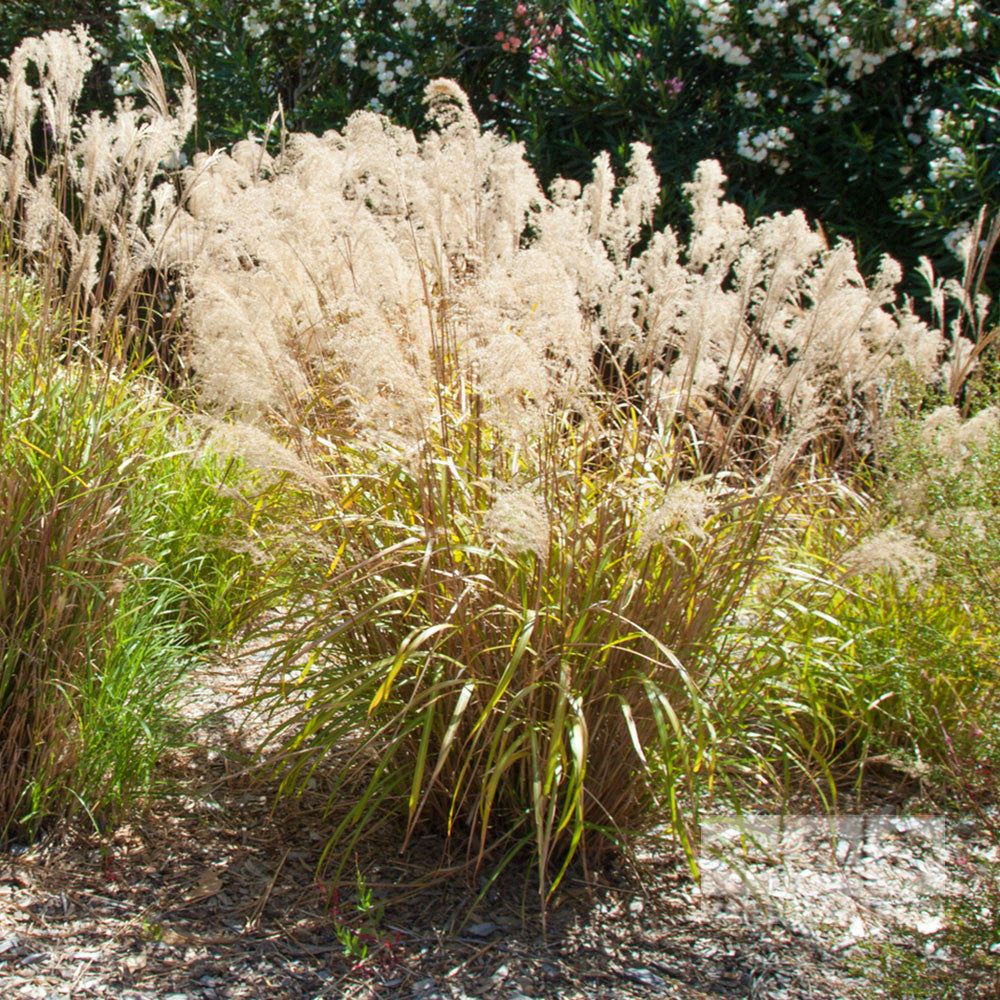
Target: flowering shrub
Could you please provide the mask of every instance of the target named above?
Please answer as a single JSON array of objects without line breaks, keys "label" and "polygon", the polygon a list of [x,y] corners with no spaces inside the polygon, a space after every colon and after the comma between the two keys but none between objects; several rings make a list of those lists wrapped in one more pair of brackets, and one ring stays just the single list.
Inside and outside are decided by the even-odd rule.
[{"label": "flowering shrub", "polygon": [[[291,128],[340,128],[352,111],[366,106],[410,127],[420,124],[419,94],[429,79],[446,74],[464,87],[478,116],[523,140],[544,183],[559,174],[584,179],[597,152],[610,149],[616,166],[623,166],[633,140],[648,142],[661,176],[687,178],[701,158],[718,157],[732,180],[734,197],[752,213],[801,208],[836,232],[858,240],[866,271],[884,249],[911,266],[921,253],[944,260],[983,201],[997,203],[997,86],[988,81],[1000,51],[997,16],[980,0],[843,0],[646,0],[642,3],[535,0],[397,0],[389,5],[347,0],[321,4],[313,0],[208,0],[120,0],[114,19],[88,18],[104,48],[104,83],[123,96],[138,85],[138,64],[149,44],[163,65],[175,64],[174,44],[187,53],[200,75],[201,144],[259,134],[280,100]],[[85,5],[65,1],[41,24],[36,16],[0,11],[0,55],[32,26],[65,26],[85,14]],[[683,199],[667,190],[660,219],[676,223],[684,216]]]},{"label": "flowering shrub", "polygon": [[[686,0],[624,4],[574,0],[567,5],[564,36],[549,60],[532,68],[537,97],[512,96],[523,122],[517,131],[542,170],[583,169],[592,149],[624,150],[635,137],[649,142],[664,176],[684,176],[706,155],[718,157],[732,180],[736,199],[753,211],[804,209],[831,230],[857,239],[861,256],[871,265],[878,250],[888,250],[909,266],[923,253],[937,260],[949,257],[944,237],[953,245],[984,202],[1000,201],[996,166],[997,86],[984,86],[1000,52],[998,24],[993,5],[959,0],[896,0],[891,4],[821,0]],[[667,218],[676,219],[681,206],[666,193]],[[669,77],[684,82],[680,94],[666,90]]]},{"label": "flowering shrub", "polygon": [[[427,80],[444,73],[461,78],[471,91],[481,90],[484,105],[489,87],[473,86],[489,68],[498,72],[506,87],[522,87],[530,64],[547,57],[562,28],[534,4],[455,2],[451,0],[397,0],[389,5],[352,0],[319,3],[314,0],[250,0],[195,2],[191,0],[119,0],[113,19],[98,22],[86,18],[105,50],[105,79],[118,97],[134,93],[140,84],[139,66],[149,45],[163,67],[176,66],[175,45],[184,51],[198,71],[204,140],[215,142],[245,137],[248,130],[261,131],[280,100],[289,126],[317,130],[342,125],[348,114],[362,107],[389,111],[395,119],[415,125],[420,115],[419,95]],[[22,33],[37,33],[42,27],[65,27],[79,19],[73,3],[65,3],[61,12],[36,17],[34,25],[0,21],[0,54],[12,48]]]}]

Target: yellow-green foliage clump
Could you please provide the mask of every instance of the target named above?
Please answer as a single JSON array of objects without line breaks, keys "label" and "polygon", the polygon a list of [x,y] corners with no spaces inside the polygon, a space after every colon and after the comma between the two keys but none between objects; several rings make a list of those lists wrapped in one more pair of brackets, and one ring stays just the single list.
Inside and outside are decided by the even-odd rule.
[{"label": "yellow-green foliage clump", "polygon": [[25,40],[10,57],[8,77],[0,82],[0,838],[32,831],[55,816],[82,811],[104,822],[128,807],[153,784],[156,761],[174,734],[171,701],[186,664],[206,640],[224,634],[253,587],[246,550],[249,529],[239,500],[221,487],[238,485],[238,464],[202,454],[193,432],[128,349],[145,342],[139,318],[149,311],[138,292],[142,272],[156,266],[156,249],[144,227],[155,227],[163,158],[178,148],[194,116],[193,92],[185,91],[181,113],[120,107],[112,118],[75,119],[73,106],[91,62],[92,44],[80,30]]}]

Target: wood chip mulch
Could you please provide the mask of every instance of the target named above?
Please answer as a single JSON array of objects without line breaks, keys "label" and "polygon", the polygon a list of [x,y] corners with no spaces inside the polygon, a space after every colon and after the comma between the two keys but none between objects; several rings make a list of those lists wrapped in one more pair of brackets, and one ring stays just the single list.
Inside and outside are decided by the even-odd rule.
[{"label": "wood chip mulch", "polygon": [[[354,875],[334,892],[316,874],[323,839],[316,829],[315,804],[296,800],[275,811],[267,776],[246,769],[255,736],[233,705],[255,663],[220,663],[208,674],[190,711],[217,713],[197,730],[199,741],[171,762],[168,775],[179,792],[154,799],[141,819],[103,834],[77,829],[57,830],[35,845],[10,844],[0,856],[0,996],[5,1000],[112,997],[122,1000],[290,1000],[328,998],[538,1000],[765,998],[769,1000],[818,1000],[872,995],[819,940],[773,915],[703,903],[683,864],[669,848],[651,845],[639,870],[605,872],[588,885],[568,879],[543,929],[525,896],[526,879],[514,876],[494,884],[476,906],[477,885],[459,869],[430,883],[417,881],[422,852],[441,863],[433,844],[419,844],[403,860],[386,844],[365,844],[358,862],[374,904],[362,913]],[[355,953],[346,954],[347,931]]]}]

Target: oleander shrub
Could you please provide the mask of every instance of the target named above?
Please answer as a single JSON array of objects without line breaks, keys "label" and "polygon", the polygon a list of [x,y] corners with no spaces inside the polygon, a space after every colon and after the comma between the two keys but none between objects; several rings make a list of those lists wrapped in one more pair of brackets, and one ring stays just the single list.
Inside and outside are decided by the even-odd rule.
[{"label": "oleander shrub", "polygon": [[[200,143],[221,144],[264,132],[279,100],[292,130],[342,128],[352,112],[367,105],[410,127],[420,125],[419,94],[430,79],[447,74],[464,87],[479,118],[522,140],[544,184],[559,175],[585,181],[595,154],[608,149],[617,171],[624,169],[634,140],[649,144],[660,176],[686,179],[700,160],[717,157],[732,180],[732,197],[753,216],[801,209],[822,220],[830,233],[854,240],[866,275],[886,250],[912,270],[920,253],[953,270],[949,252],[984,202],[997,205],[997,117],[995,69],[1000,44],[996,11],[979,0],[902,0],[890,5],[867,0],[840,5],[824,0],[676,0],[638,3],[554,2],[513,3],[400,0],[397,4],[271,0],[255,3],[123,0],[108,18],[59,3],[46,15],[15,3],[0,14],[0,56],[27,34],[81,19],[99,33],[103,56],[91,89],[126,94],[137,91],[148,44],[167,71],[182,74],[175,46],[186,52],[197,71],[201,93]],[[682,224],[685,208],[676,183],[665,187],[658,221]]]},{"label": "oleander shrub", "polygon": [[[428,80],[446,73],[461,77],[472,90],[473,81],[487,75],[524,86],[533,49],[528,30],[518,59],[497,38],[498,29],[513,27],[514,9],[506,4],[403,0],[390,5],[344,0],[321,4],[308,0],[268,0],[264,3],[174,0],[156,4],[126,0],[99,10],[70,0],[41,9],[14,2],[0,11],[0,57],[4,57],[26,37],[83,23],[102,48],[100,70],[91,81],[88,95],[92,100],[138,93],[148,45],[168,74],[181,68],[174,47],[184,51],[196,69],[201,91],[201,139],[215,144],[243,139],[249,129],[261,133],[280,102],[288,127],[318,131],[341,125],[354,110],[369,105],[389,109],[400,120],[414,126],[421,120],[420,95]],[[543,30],[545,40],[558,28],[554,22]]]},{"label": "oleander shrub", "polygon": [[[886,250],[912,268],[921,253],[943,260],[943,237],[953,246],[959,229],[973,220],[983,201],[996,205],[995,160],[996,116],[984,113],[983,79],[993,72],[1000,40],[995,12],[990,4],[940,2],[860,3],[712,0],[630,4],[571,0],[562,19],[566,30],[549,58],[534,65],[538,103],[526,94],[512,96],[522,123],[514,128],[543,172],[585,171],[590,149],[624,150],[637,137],[653,146],[656,165],[664,176],[686,175],[696,161],[710,155],[719,158],[733,182],[735,198],[753,213],[799,208],[822,220],[831,233],[849,235],[868,265]],[[678,216],[676,202],[666,215],[673,222]]]}]

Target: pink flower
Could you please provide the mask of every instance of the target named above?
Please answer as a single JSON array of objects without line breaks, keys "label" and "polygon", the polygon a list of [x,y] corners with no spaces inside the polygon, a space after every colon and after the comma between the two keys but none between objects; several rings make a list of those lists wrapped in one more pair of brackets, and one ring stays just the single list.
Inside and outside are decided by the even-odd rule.
[{"label": "pink flower", "polygon": [[518,3],[515,9],[515,15],[523,17],[527,11],[527,6],[523,3]]},{"label": "pink flower", "polygon": [[505,38],[505,34],[503,30],[499,30],[495,35],[495,40],[502,42]]},{"label": "pink flower", "polygon": [[531,63],[536,63],[547,58],[549,53],[547,49],[540,45],[533,48],[529,61]]},{"label": "pink flower", "polygon": [[680,93],[684,86],[683,81],[676,77],[672,77],[664,81],[664,87],[671,93],[676,95]]}]

